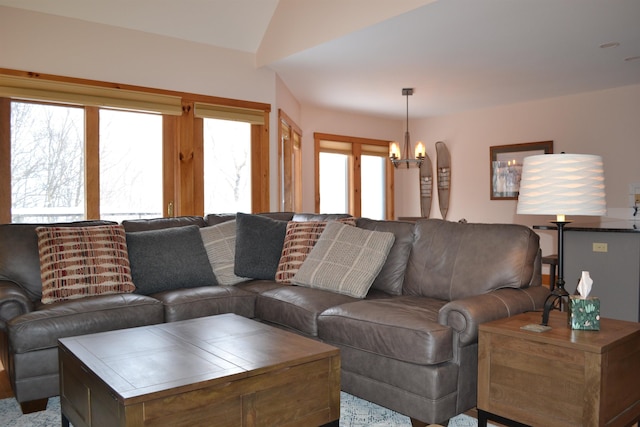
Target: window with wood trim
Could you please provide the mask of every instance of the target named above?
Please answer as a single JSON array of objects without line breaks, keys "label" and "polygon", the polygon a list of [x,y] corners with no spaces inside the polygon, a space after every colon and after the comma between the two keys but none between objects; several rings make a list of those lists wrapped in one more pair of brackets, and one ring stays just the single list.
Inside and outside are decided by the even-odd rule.
[{"label": "window with wood trim", "polygon": [[[197,215],[205,214],[204,134],[204,122],[212,114],[231,122],[248,123],[248,134],[243,137],[248,146],[249,170],[244,176],[251,184],[235,191],[248,191],[250,202],[247,209],[256,212],[269,210],[269,136],[268,127],[270,106],[266,104],[93,81],[0,69],[0,197],[0,223],[23,221],[43,222],[67,219],[100,218],[120,220],[130,217]],[[32,106],[31,120],[39,120],[39,135],[19,134],[14,122],[25,106]],[[33,166],[39,155],[45,155],[50,163],[57,158],[58,165],[44,168],[42,164]],[[210,169],[228,163],[231,158],[223,155]],[[233,212],[238,210],[235,205],[215,210]],[[236,143],[229,138],[221,143],[232,146]],[[67,187],[53,186],[57,181],[65,182]],[[38,137],[40,142],[37,146],[32,145]],[[42,144],[47,133],[49,142]]]},{"label": "window with wood trim", "polygon": [[280,124],[279,133],[279,139],[280,143],[278,147],[279,165],[278,173],[279,191],[279,200],[281,211],[287,211],[300,212],[302,209],[302,149],[301,145],[302,137],[302,132],[292,119],[279,109],[279,120]]},{"label": "window with wood trim", "polygon": [[315,133],[315,212],[328,213],[349,213],[355,216],[376,219],[394,219],[393,168],[387,157],[389,141],[327,134]]}]

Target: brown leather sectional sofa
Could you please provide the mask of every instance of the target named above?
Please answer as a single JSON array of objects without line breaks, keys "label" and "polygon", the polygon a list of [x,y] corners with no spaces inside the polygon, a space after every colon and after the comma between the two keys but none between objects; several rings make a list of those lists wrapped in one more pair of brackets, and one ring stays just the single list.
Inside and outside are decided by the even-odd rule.
[{"label": "brown leather sectional sofa", "polygon": [[[337,346],[341,351],[342,387],[344,391],[384,406],[426,423],[445,423],[449,418],[476,406],[478,324],[527,311],[541,309],[548,292],[541,284],[541,268],[538,236],[526,227],[517,225],[456,223],[432,219],[411,223],[358,218],[357,227],[394,233],[395,240],[384,266],[364,299],[312,288],[279,284],[272,280],[252,280],[232,286],[203,286],[166,290],[146,296],[136,293],[98,296],[46,304],[40,302],[41,283],[35,224],[0,224],[0,322],[2,358],[17,399],[26,409],[30,403],[58,395],[57,339],[64,337],[231,312],[266,322]],[[205,217],[186,217],[122,222],[127,232],[193,225],[205,227],[233,219],[234,215],[209,215]],[[345,215],[271,213],[266,215],[276,220],[312,221],[336,219]],[[100,224],[94,221],[67,224],[71,226]]]}]

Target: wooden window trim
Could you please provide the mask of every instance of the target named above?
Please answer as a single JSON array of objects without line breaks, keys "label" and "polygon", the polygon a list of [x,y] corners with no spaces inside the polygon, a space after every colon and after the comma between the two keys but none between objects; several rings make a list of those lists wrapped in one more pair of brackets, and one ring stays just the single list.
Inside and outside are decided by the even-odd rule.
[{"label": "wooden window trim", "polygon": [[[43,83],[46,93],[46,82],[51,82],[52,86],[58,87],[65,84],[110,89],[109,90],[155,94],[165,97],[178,97],[181,101],[182,114],[178,117],[163,113],[163,203],[166,207],[165,216],[194,215],[204,215],[204,171],[202,128],[198,129],[199,120],[195,118],[194,107],[197,103],[217,106],[229,112],[236,108],[240,112],[262,115],[263,124],[252,124],[252,212],[270,211],[269,130],[270,104],[123,84],[0,68],[0,76],[11,76],[23,79],[34,79]],[[100,209],[99,204],[99,106],[85,104],[85,147],[88,156],[85,161],[86,197],[86,218],[98,218]],[[0,126],[0,222],[11,222],[11,155],[10,126]],[[0,122],[10,124],[11,98],[0,98]],[[16,102],[26,100],[17,95]],[[67,105],[80,105],[69,100]],[[46,99],[26,101],[46,102]],[[61,99],[53,100],[59,104]]]},{"label": "wooden window trim", "polygon": [[[279,121],[278,132],[278,201],[279,205],[283,211],[289,211],[300,212],[302,209],[302,149],[301,145],[302,137],[302,130],[282,109],[278,109],[278,116]],[[285,142],[284,138],[283,127],[287,129],[289,140]]]},{"label": "wooden window trim", "polygon": [[[315,212],[320,212],[320,186],[319,173],[320,167],[319,156],[320,152],[333,152],[345,154],[349,154],[350,163],[349,172],[349,180],[354,183],[350,187],[349,204],[350,214],[359,217],[361,214],[361,168],[360,161],[362,154],[362,145],[372,145],[388,147],[391,141],[358,137],[321,133],[316,132],[314,135],[314,160],[315,182],[314,188],[315,198]],[[385,211],[387,219],[391,220],[395,218],[394,185],[394,169],[391,162],[387,162],[385,167],[386,183]],[[322,146],[322,141],[331,141],[351,144],[351,152],[340,149],[324,149]]]}]

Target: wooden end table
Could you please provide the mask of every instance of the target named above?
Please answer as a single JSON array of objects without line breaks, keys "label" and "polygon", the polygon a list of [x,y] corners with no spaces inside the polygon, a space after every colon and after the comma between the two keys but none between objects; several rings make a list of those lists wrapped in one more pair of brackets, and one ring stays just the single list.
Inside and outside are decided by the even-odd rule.
[{"label": "wooden end table", "polygon": [[567,313],[551,312],[549,324],[553,329],[545,332],[531,332],[520,329],[524,325],[541,323],[541,312],[526,313],[479,325],[478,398],[477,402],[479,427],[486,427],[488,418],[507,425],[521,426],[525,425],[554,427],[575,426],[583,427],[600,426],[614,427],[631,426],[640,419],[640,323],[601,318],[599,331],[572,330],[567,323]]},{"label": "wooden end table", "polygon": [[59,340],[60,390],[63,425],[69,426],[69,420],[74,427],[155,426],[212,426],[245,427],[337,424],[340,410],[340,365],[339,350],[335,347],[232,314],[226,314],[176,322],[67,338]]}]

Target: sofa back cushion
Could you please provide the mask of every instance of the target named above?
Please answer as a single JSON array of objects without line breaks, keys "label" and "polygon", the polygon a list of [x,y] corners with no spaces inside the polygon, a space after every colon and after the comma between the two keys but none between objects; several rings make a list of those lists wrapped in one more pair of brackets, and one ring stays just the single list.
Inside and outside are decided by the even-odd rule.
[{"label": "sofa back cushion", "polygon": [[414,238],[414,224],[406,222],[390,221],[381,221],[364,218],[357,219],[357,227],[370,230],[388,232],[394,233],[395,238],[394,243],[380,272],[374,281],[371,287],[385,292],[392,295],[401,295],[403,286],[405,273]]},{"label": "sofa back cushion", "polygon": [[146,219],[123,220],[122,223],[126,232],[132,232],[154,230],[167,228],[180,227],[191,225],[196,225],[199,227],[203,227],[207,225],[204,218],[199,216],[181,216],[179,217],[174,217]]},{"label": "sofa back cushion", "polygon": [[39,301],[42,295],[42,284],[40,270],[40,259],[38,249],[38,239],[35,229],[41,226],[65,226],[70,227],[115,224],[115,222],[98,220],[94,221],[82,221],[67,223],[43,224],[0,224],[0,280],[6,280],[17,284],[24,290],[32,301]]},{"label": "sofa back cushion", "polygon": [[435,219],[417,221],[415,228],[415,239],[408,263],[403,292],[406,294],[430,297],[449,301],[482,294],[502,287],[523,288],[530,286],[535,275],[536,260],[539,250],[539,237],[528,227],[512,224],[480,224],[451,222]]},{"label": "sofa back cushion", "polygon": [[292,217],[291,221],[300,222],[321,221],[325,222],[348,218],[354,218],[349,214],[327,214],[305,213],[295,213]]}]

